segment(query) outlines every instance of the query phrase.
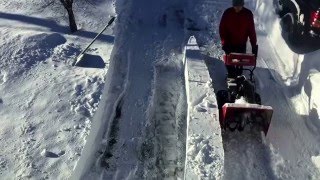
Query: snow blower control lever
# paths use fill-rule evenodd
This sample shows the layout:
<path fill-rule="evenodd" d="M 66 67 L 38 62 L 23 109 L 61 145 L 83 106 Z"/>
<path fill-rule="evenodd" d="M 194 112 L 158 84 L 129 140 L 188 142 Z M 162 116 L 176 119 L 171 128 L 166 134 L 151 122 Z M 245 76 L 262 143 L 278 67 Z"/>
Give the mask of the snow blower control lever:
<path fill-rule="evenodd" d="M 247 68 L 243 68 L 243 70 L 247 70 L 250 71 L 250 79 L 253 80 L 253 71 L 255 70 L 256 66 L 256 58 L 254 54 L 250 54 L 236 53 L 231 53 L 227 55 L 224 55 L 223 57 L 225 65 L 242 66 L 252 67 L 251 69 Z"/>

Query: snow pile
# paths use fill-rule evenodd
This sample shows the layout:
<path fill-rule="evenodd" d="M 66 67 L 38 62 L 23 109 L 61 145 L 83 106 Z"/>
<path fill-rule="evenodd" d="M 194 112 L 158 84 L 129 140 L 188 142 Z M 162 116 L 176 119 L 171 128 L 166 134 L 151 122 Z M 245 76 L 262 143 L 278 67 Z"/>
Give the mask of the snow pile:
<path fill-rule="evenodd" d="M 289 87 L 293 95 L 301 94 L 304 100 L 306 110 L 302 111 L 300 109 L 300 112 L 304 114 L 306 113 L 307 114 L 313 110 L 316 110 L 319 115 L 320 111 L 320 96 L 319 89 L 320 87 L 318 83 L 320 79 L 320 64 L 319 60 L 320 54 L 320 50 L 306 54 L 302 55 L 300 55 L 301 59 L 299 66 L 298 66 L 295 74 L 293 74 L 293 77 Z M 299 103 L 296 104 L 299 105 Z"/>
<path fill-rule="evenodd" d="M 272 44 L 277 54 L 280 61 L 273 61 L 273 63 L 278 63 L 277 67 L 278 66 L 284 68 L 280 71 L 277 72 L 282 74 L 280 75 L 284 78 L 290 77 L 293 74 L 297 63 L 296 56 L 289 47 L 284 39 L 286 37 L 286 33 L 282 29 L 280 25 L 280 20 L 275 12 L 274 3 L 277 3 L 273 1 L 257 0 L 259 1 L 253 2 L 255 1 L 250 1 L 253 6 L 255 2 L 255 14 L 256 14 L 255 19 L 256 24 L 259 24 L 256 29 L 257 33 L 267 33 L 268 39 Z"/>
<path fill-rule="evenodd" d="M 3 61 L 0 66 L 3 74 L 6 74 L 6 78 L 12 78 L 21 76 L 25 71 L 29 71 L 33 66 L 39 63 L 44 61 L 48 58 L 53 54 L 55 48 L 62 44 L 66 43 L 66 39 L 62 36 L 56 33 L 52 34 L 28 32 L 24 32 L 19 34 L 14 34 L 8 38 L 2 45 L 0 49 L 1 52 L 4 52 L 3 57 L 2 56 Z M 29 42 L 24 44 L 15 44 L 18 42 Z"/>
<path fill-rule="evenodd" d="M 238 99 L 236 99 L 235 104 L 248 104 L 248 103 L 244 97 L 242 96 Z"/>

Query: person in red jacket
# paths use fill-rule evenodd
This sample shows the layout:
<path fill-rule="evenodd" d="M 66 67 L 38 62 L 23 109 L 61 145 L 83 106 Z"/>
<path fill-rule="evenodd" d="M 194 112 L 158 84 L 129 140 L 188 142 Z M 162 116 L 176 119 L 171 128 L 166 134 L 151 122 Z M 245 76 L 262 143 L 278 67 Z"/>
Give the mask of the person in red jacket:
<path fill-rule="evenodd" d="M 232 0 L 233 7 L 226 9 L 222 16 L 219 28 L 219 31 L 222 45 L 222 49 L 228 54 L 232 52 L 241 53 L 246 53 L 246 44 L 249 37 L 252 48 L 252 52 L 256 57 L 258 48 L 253 16 L 252 12 L 248 9 L 244 7 L 244 0 Z M 227 66 L 228 73 L 228 77 L 232 78 L 236 78 L 238 76 L 242 74 L 242 68 L 233 66 Z"/>

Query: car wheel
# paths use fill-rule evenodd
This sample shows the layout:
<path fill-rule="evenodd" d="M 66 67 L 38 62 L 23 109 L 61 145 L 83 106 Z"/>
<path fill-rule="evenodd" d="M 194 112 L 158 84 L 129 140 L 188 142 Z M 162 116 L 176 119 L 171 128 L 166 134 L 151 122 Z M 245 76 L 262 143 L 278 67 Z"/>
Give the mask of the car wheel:
<path fill-rule="evenodd" d="M 300 41 L 299 40 L 301 33 L 299 33 L 299 29 L 295 21 L 294 15 L 292 13 L 288 13 L 282 17 L 281 20 L 283 29 L 287 32 L 288 37 L 288 41 L 292 44 L 296 44 Z"/>
<path fill-rule="evenodd" d="M 281 18 L 285 15 L 290 12 L 288 8 L 284 6 L 283 7 L 283 2 L 280 0 L 278 0 L 278 4 L 275 5 L 275 10 L 276 12 L 279 16 Z"/>
<path fill-rule="evenodd" d="M 259 94 L 257 93 L 255 93 L 255 103 L 261 105 L 261 98 Z"/>

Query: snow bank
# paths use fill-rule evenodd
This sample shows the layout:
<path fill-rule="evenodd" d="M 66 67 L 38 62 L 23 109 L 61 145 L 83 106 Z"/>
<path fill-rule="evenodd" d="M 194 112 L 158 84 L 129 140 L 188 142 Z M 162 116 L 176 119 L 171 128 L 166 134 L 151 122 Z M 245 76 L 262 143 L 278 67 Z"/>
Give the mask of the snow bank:
<path fill-rule="evenodd" d="M 306 54 L 299 56 L 301 57 L 300 64 L 298 68 L 297 73 L 295 73 L 290 81 L 289 87 L 293 95 L 297 95 L 300 94 L 304 100 L 305 107 L 303 111 L 301 108 L 301 104 L 297 102 L 297 111 L 301 114 L 310 114 L 310 118 L 314 118 L 320 122 L 319 116 L 311 116 L 311 112 L 316 111 L 319 115 L 320 111 L 320 93 L 319 91 L 320 87 L 319 83 L 320 73 L 320 63 L 319 59 L 320 55 L 320 50 Z"/>
<path fill-rule="evenodd" d="M 112 123 L 115 117 L 115 112 L 116 108 L 120 102 L 123 97 L 126 90 L 127 71 L 128 65 L 126 60 L 121 58 L 120 54 L 127 55 L 122 51 L 118 51 L 114 50 L 111 56 L 111 63 L 107 74 L 106 75 L 106 83 L 103 92 L 101 102 L 98 109 L 93 118 L 92 128 L 89 135 L 86 140 L 87 141 L 83 150 L 82 155 L 76 165 L 71 178 L 76 180 L 85 178 L 85 176 L 97 178 L 95 175 L 99 176 L 99 174 L 93 174 L 97 171 L 89 172 L 92 168 L 96 166 L 100 171 L 100 164 L 94 164 L 101 162 L 96 160 L 103 155 L 98 153 L 108 144 L 102 139 L 109 135 L 112 130 Z M 114 43 L 117 50 L 117 46 L 121 46 L 121 42 L 120 44 Z"/>
<path fill-rule="evenodd" d="M 320 75 L 319 71 L 316 71 L 316 73 L 313 73 L 309 75 L 309 78 L 307 82 L 311 86 L 308 86 L 308 84 L 304 86 L 304 90 L 309 100 L 308 105 L 310 111 L 310 116 L 315 116 L 312 118 L 316 118 L 313 120 L 319 120 L 319 124 L 320 122 L 319 116 L 320 110 L 320 95 L 319 91 L 320 87 L 319 85 L 320 79 Z M 318 115 L 315 114 L 311 114 L 312 110 L 313 111 L 316 110 Z M 312 92 L 311 93 L 311 94 L 308 93 Z M 319 55 L 320 57 L 320 54 Z"/>
<path fill-rule="evenodd" d="M 2 48 L 3 55 L 1 58 L 1 77 L 0 96 L 2 100 L 1 105 L 1 135 L 2 143 L 6 145 L 0 150 L 4 153 L 3 155 L 10 163 L 5 166 L 9 168 L 2 174 L 6 177 L 13 173 L 19 178 L 31 177 L 36 178 L 49 177 L 53 176 L 58 177 L 67 177 L 71 174 L 73 165 L 79 157 L 83 145 L 91 124 L 90 119 L 97 107 L 104 82 L 102 76 L 103 70 L 93 72 L 89 70 L 83 73 L 70 70 L 65 63 L 67 59 L 74 56 L 72 43 L 67 43 L 63 36 L 58 34 L 30 32 L 19 34 L 21 38 L 16 42 L 16 36 L 12 36 L 3 42 L 7 48 Z M 44 150 L 50 154 L 46 153 L 42 156 L 41 155 Z M 18 149 L 12 153 L 12 149 Z M 11 156 L 19 156 L 19 158 L 15 158 Z"/>
<path fill-rule="evenodd" d="M 296 58 L 296 54 L 291 50 L 284 39 L 286 35 L 282 30 L 280 24 L 280 20 L 275 12 L 274 3 L 276 2 L 269 0 L 256 0 L 255 12 L 258 16 L 255 17 L 256 23 L 260 25 L 256 28 L 257 33 L 267 33 L 269 40 L 273 46 L 279 58 L 281 67 L 285 69 L 279 73 L 285 78 L 292 76 L 298 63 Z"/>
<path fill-rule="evenodd" d="M 186 75 L 188 102 L 189 113 L 188 122 L 187 151 L 187 158 L 185 172 L 185 177 L 188 179 L 218 179 L 222 177 L 223 172 L 224 154 L 221 131 L 218 116 L 219 118 L 217 104 L 213 88 L 211 86 L 211 79 L 207 67 L 201 54 L 197 43 L 195 37 L 192 36 L 189 41 L 186 47 Z"/>

